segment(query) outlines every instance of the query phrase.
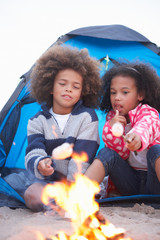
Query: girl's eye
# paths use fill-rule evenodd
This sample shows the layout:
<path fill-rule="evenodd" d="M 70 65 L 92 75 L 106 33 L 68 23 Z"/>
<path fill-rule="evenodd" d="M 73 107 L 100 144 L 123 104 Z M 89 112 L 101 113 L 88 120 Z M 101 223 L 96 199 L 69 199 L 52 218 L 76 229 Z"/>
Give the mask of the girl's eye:
<path fill-rule="evenodd" d="M 126 91 L 124 91 L 123 94 L 125 94 L 125 95 L 129 93 Z"/>
<path fill-rule="evenodd" d="M 80 89 L 80 87 L 78 86 L 72 86 L 76 89 Z"/>
<path fill-rule="evenodd" d="M 117 94 L 115 93 L 117 92 L 112 92 L 111 90 L 110 94 L 113 95 Z"/>

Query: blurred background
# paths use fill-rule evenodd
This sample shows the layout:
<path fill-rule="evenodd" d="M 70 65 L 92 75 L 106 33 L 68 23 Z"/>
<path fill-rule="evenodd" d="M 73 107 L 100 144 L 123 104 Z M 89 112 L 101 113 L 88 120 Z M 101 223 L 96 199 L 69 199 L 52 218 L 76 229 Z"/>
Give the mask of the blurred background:
<path fill-rule="evenodd" d="M 79 1 L 73 0 L 0 0 L 0 111 L 7 101 L 15 89 L 19 82 L 20 76 L 29 70 L 42 53 L 46 51 L 48 47 L 57 40 L 60 36 L 78 28 L 90 26 L 101 25 L 120 24 L 133 29 L 146 37 L 158 46 L 160 46 L 160 20 L 159 16 L 160 8 L 160 0 L 83 0 Z"/>

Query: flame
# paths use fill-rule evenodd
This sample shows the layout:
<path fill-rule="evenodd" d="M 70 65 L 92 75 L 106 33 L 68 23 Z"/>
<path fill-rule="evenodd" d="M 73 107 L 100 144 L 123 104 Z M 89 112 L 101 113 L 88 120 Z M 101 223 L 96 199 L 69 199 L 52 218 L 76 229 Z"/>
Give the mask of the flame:
<path fill-rule="evenodd" d="M 52 125 L 52 130 L 53 136 L 54 134 L 57 139 L 58 137 L 58 136 L 55 130 L 56 130 L 56 126 L 54 125 Z"/>
<path fill-rule="evenodd" d="M 80 173 L 81 171 L 83 162 L 87 162 L 88 160 L 88 156 L 85 152 L 81 152 L 80 154 L 73 152 L 72 155 L 72 157 L 75 161 L 77 165 L 77 172 Z"/>
<path fill-rule="evenodd" d="M 76 161 L 85 162 L 88 160 L 88 155 L 84 152 L 80 153 L 80 154 L 73 152 L 72 157 L 72 158 L 76 160 Z"/>
<path fill-rule="evenodd" d="M 99 192 L 100 189 L 98 184 L 88 179 L 87 177 L 80 174 L 75 175 L 75 182 L 71 183 L 63 182 L 57 182 L 52 185 L 53 184 L 48 184 L 44 189 L 42 196 L 42 202 L 47 205 L 50 201 L 50 199 L 55 199 L 56 202 L 58 206 L 59 206 L 64 210 L 69 213 L 70 216 L 72 216 L 72 220 L 77 223 L 82 224 L 83 221 L 89 216 L 95 212 L 98 211 L 99 207 L 98 203 L 94 200 L 94 198 L 95 194 Z"/>
<path fill-rule="evenodd" d="M 44 236 L 38 231 L 36 231 L 36 233 L 38 240 L 45 240 Z"/>
<path fill-rule="evenodd" d="M 84 175 L 77 173 L 75 176 L 75 181 L 71 183 L 66 181 L 67 182 L 56 182 L 53 184 L 49 184 L 45 186 L 42 196 L 42 202 L 47 205 L 50 204 L 50 199 L 54 199 L 57 206 L 70 216 L 71 218 L 74 229 L 74 233 L 70 236 L 62 231 L 59 232 L 56 237 L 52 236 L 49 240 L 106 240 L 110 239 L 117 240 L 132 240 L 129 238 L 124 238 L 124 230 L 121 228 L 115 228 L 113 224 L 109 223 L 99 212 L 99 204 L 95 200 L 95 194 L 99 192 L 100 188 L 98 183 L 91 180 Z M 79 161 L 84 161 L 88 158 L 87 154 L 83 153 L 79 156 L 77 153 L 73 153 L 73 158 Z M 56 209 L 55 204 L 52 208 Z"/>

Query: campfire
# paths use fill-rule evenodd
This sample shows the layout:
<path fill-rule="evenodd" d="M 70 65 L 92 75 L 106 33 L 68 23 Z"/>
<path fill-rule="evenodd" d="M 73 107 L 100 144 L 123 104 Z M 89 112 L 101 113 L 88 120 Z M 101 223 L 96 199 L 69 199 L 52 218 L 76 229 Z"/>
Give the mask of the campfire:
<path fill-rule="evenodd" d="M 84 175 L 77 173 L 75 176 L 75 181 L 71 183 L 66 181 L 62 182 L 57 182 L 53 184 L 48 184 L 44 189 L 42 196 L 42 200 L 44 204 L 52 206 L 54 210 L 58 212 L 61 216 L 65 217 L 65 216 L 69 217 L 73 226 L 74 231 L 72 235 L 67 235 L 64 231 L 60 231 L 54 236 L 50 236 L 44 240 L 131 240 L 131 238 L 124 238 L 125 232 L 122 228 L 117 228 L 107 220 L 102 215 L 99 210 L 99 204 L 95 200 L 95 196 L 100 190 L 99 184 L 89 179 Z M 72 157 L 76 158 L 79 165 L 78 159 L 83 158 L 83 161 L 85 161 L 87 157 L 85 153 L 81 155 L 78 155 L 73 153 Z M 41 237 L 40 239 L 45 239 Z"/>

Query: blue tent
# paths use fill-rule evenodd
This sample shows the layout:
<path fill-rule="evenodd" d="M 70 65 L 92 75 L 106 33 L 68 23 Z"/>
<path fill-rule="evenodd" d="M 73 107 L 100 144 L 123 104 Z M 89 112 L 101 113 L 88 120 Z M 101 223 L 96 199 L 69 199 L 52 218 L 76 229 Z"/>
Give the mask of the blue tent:
<path fill-rule="evenodd" d="M 32 71 L 32 66 L 29 71 L 21 76 L 21 80 L 19 84 L 8 101 L 5 105 L 0 113 L 0 171 L 1 175 L 0 180 L 0 206 L 8 206 L 15 207 L 17 206 L 24 207 L 24 202 L 22 198 L 3 178 L 8 174 L 14 172 L 25 171 L 24 161 L 25 151 L 27 144 L 27 125 L 28 119 L 41 109 L 41 107 L 34 99 L 30 97 L 29 87 L 30 81 L 30 75 Z M 108 25 L 104 26 L 96 26 L 86 27 L 74 30 L 62 36 L 57 40 L 64 44 L 79 48 L 80 49 L 87 48 L 91 56 L 102 62 L 103 62 L 107 55 L 109 58 L 109 67 L 120 59 L 124 58 L 130 60 L 139 60 L 150 63 L 157 71 L 157 72 L 160 77 L 160 48 L 139 33 L 127 27 L 120 25 Z M 100 124 L 99 125 L 100 137 L 102 134 L 102 128 L 105 121 L 105 117 L 99 109 L 97 112 Z M 160 200 L 160 195 L 151 198 Z M 101 75 L 106 70 L 102 67 Z M 104 145 L 101 139 L 100 148 Z M 135 195 L 132 199 L 136 199 Z M 8 198 L 8 201 L 4 200 Z M 18 204 L 15 202 L 18 201 Z M 142 196 L 143 200 L 144 196 Z"/>

